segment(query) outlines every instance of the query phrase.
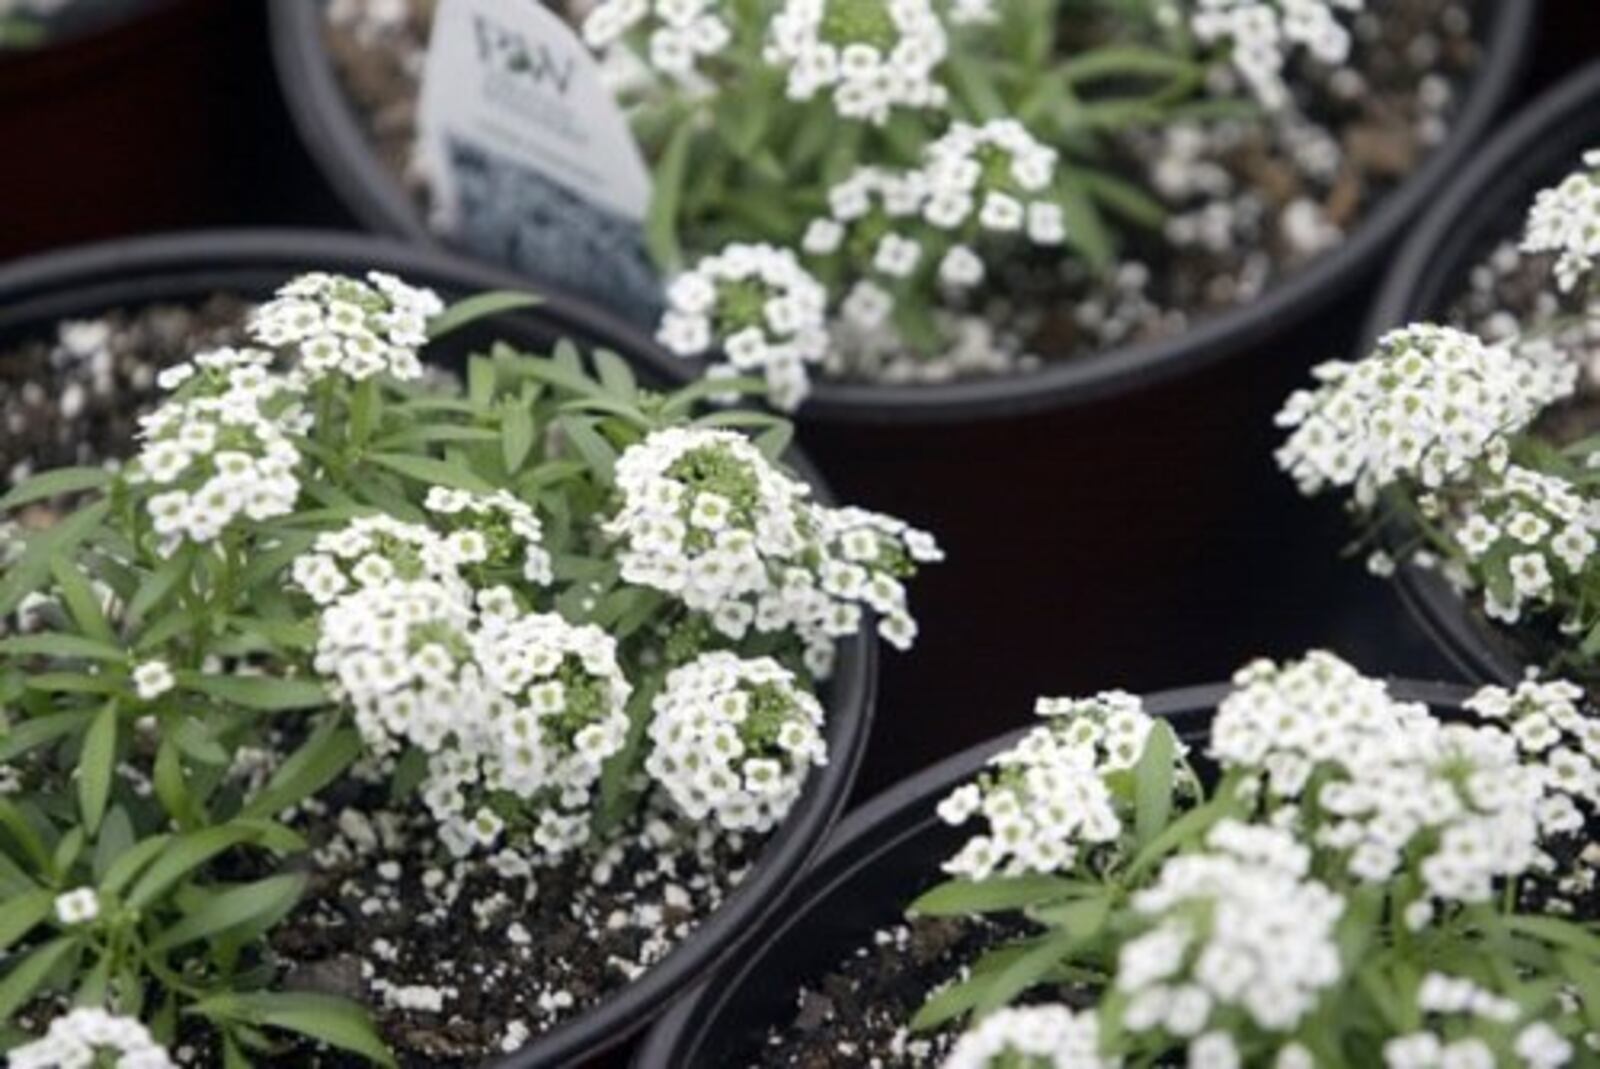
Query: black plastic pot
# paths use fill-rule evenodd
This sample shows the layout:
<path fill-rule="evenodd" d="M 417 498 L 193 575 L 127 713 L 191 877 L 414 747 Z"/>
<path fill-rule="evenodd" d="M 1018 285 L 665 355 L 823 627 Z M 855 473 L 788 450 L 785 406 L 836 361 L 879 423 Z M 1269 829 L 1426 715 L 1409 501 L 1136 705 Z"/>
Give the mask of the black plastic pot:
<path fill-rule="evenodd" d="M 317 269 L 351 273 L 380 268 L 453 298 L 507 285 L 506 276 L 438 253 L 392 241 L 320 232 L 241 231 L 192 234 L 114 242 L 22 261 L 0 271 L 0 347 L 52 331 L 57 320 L 161 301 L 203 300 L 216 292 L 263 296 L 296 272 Z M 810 784 L 747 877 L 719 910 L 655 967 L 587 1013 L 530 1041 L 520 1052 L 493 1063 L 496 1069 L 526 1069 L 588 1062 L 628 1039 L 664 1009 L 669 1001 L 733 954 L 781 905 L 842 811 L 864 751 L 872 718 L 877 668 L 875 640 L 861 635 L 841 648 L 834 678 L 824 694 L 830 764 L 814 773 Z M 534 309 L 498 317 L 452 338 L 446 359 L 494 337 L 536 349 L 563 337 L 630 356 L 629 338 L 612 335 L 555 295 Z M 826 501 L 829 490 L 800 455 L 787 458 Z"/>
<path fill-rule="evenodd" d="M 793 1016 L 795 995 L 803 984 L 815 980 L 852 948 L 865 944 L 872 932 L 903 919 L 905 907 L 920 891 L 941 879 L 937 866 L 971 833 L 945 825 L 935 814 L 935 805 L 958 785 L 971 779 L 995 753 L 1017 742 L 1018 732 L 963 752 L 898 784 L 846 816 L 829 840 L 825 852 L 807 876 L 781 920 L 766 928 L 740 963 L 713 976 L 662 1019 L 639 1048 L 633 1069 L 705 1069 L 746 1064 L 734 1059 L 753 1032 Z M 1217 684 L 1166 692 L 1146 700 L 1149 711 L 1169 718 L 1186 742 L 1202 744 L 1216 706 L 1232 688 Z M 1425 702 L 1436 708 L 1457 708 L 1468 694 L 1457 686 L 1403 682 L 1390 685 L 1392 693 L 1404 700 Z"/>
<path fill-rule="evenodd" d="M 1600 66 L 1599 62 L 1575 74 L 1530 105 L 1478 154 L 1451 184 L 1404 245 L 1385 282 L 1365 330 L 1369 344 L 1390 329 L 1439 316 L 1466 287 L 1468 274 L 1498 243 L 1518 235 L 1536 191 L 1554 184 L 1580 165 L 1582 153 L 1600 143 Z M 1526 663 L 1502 630 L 1496 629 L 1436 574 L 1409 566 L 1398 577 L 1399 589 L 1416 618 L 1442 650 L 1472 679 L 1507 682 L 1522 678 Z"/>
<path fill-rule="evenodd" d="M 1483 39 L 1483 61 L 1450 135 L 1407 182 L 1376 206 L 1343 246 L 1288 278 L 1254 302 L 1208 318 L 1181 336 L 1050 364 L 1033 374 L 928 385 L 818 384 L 802 415 L 809 419 L 875 423 L 938 422 L 1004 417 L 1084 403 L 1145 386 L 1245 351 L 1307 320 L 1376 269 L 1380 257 L 1471 155 L 1515 85 L 1531 39 L 1539 0 L 1501 0 L 1481 5 L 1488 23 Z M 437 244 L 406 191 L 371 150 L 361 120 L 344 92 L 323 43 L 321 0 L 280 0 L 273 4 L 273 46 L 284 94 L 305 141 L 330 182 L 359 220 L 376 230 L 426 244 Z M 700 365 L 653 348 L 651 354 L 669 376 L 697 375 Z"/>

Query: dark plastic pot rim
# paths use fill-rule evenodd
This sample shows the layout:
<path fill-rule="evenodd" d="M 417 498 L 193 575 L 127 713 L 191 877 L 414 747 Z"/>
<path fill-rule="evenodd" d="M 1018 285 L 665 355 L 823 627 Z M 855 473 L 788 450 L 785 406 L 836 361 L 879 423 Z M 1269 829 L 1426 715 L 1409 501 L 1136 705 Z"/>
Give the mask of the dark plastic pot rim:
<path fill-rule="evenodd" d="M 1499 0 L 1482 5 L 1489 25 L 1482 37 L 1483 63 L 1468 87 L 1465 102 L 1448 136 L 1415 173 L 1380 202 L 1342 246 L 1279 282 L 1258 300 L 1203 319 L 1178 337 L 1052 363 L 1031 374 L 916 386 L 819 382 L 801 411 L 804 419 L 864 423 L 934 423 L 1010 417 L 1091 402 L 1155 384 L 1239 353 L 1319 311 L 1352 288 L 1475 150 L 1518 78 L 1532 37 L 1539 0 Z M 366 226 L 429 245 L 438 245 L 399 182 L 379 162 L 322 46 L 321 7 L 311 0 L 271 5 L 273 49 L 288 106 L 305 141 L 343 201 Z M 680 379 L 697 374 L 699 362 L 681 360 L 652 343 L 649 352 L 664 374 Z"/>
<path fill-rule="evenodd" d="M 1499 212 L 1502 197 L 1518 195 L 1529 184 L 1560 177 L 1546 173 L 1600 133 L 1600 63 L 1593 63 L 1554 87 L 1527 107 L 1477 154 L 1418 225 L 1397 256 L 1362 332 L 1367 350 L 1387 331 L 1436 314 L 1449 286 L 1470 266 L 1470 257 L 1484 253 L 1495 228 L 1508 222 Z M 1524 676 L 1525 663 L 1506 636 L 1480 615 L 1438 573 L 1407 564 L 1395 577 L 1403 601 L 1424 630 L 1459 669 L 1474 680 L 1513 683 Z"/>
<path fill-rule="evenodd" d="M 808 914 L 871 866 L 887 851 L 925 832 L 938 821 L 932 807 L 952 789 L 973 777 L 995 754 L 1015 744 L 1031 728 L 1023 727 L 964 751 L 899 782 L 852 811 L 836 826 L 819 858 L 795 894 L 792 907 L 785 917 L 761 932 L 740 965 L 710 978 L 685 996 L 650 1032 L 634 1057 L 633 1069 L 675 1069 L 698 1065 L 703 1046 L 722 1019 L 729 999 L 750 984 L 761 983 L 758 972 L 770 949 L 806 924 Z M 1198 731 L 1208 724 L 1217 706 L 1234 688 L 1228 684 L 1211 684 L 1160 692 L 1145 699 L 1146 710 L 1169 720 L 1182 737 L 1193 744 Z M 1391 694 L 1401 701 L 1422 702 L 1434 708 L 1459 707 L 1472 691 L 1455 684 L 1390 679 L 1387 683 Z"/>
<path fill-rule="evenodd" d="M 0 335 L 96 309 L 211 293 L 247 276 L 253 283 L 302 270 L 387 270 L 459 295 L 505 283 L 504 277 L 471 262 L 390 240 L 314 231 L 221 231 L 115 241 L 14 262 L 0 270 Z M 622 1043 L 664 1009 L 683 989 L 724 961 L 774 913 L 807 866 L 843 808 L 863 756 L 870 731 L 877 674 L 877 646 L 871 635 L 861 635 L 842 645 L 835 674 L 827 689 L 829 764 L 818 771 L 787 820 L 770 838 L 749 875 L 693 933 L 646 973 L 587 1012 L 530 1041 L 521 1051 L 490 1063 L 494 1069 L 518 1069 L 567 1064 L 595 1056 Z M 541 329 L 573 334 L 582 342 L 627 353 L 627 338 L 612 336 L 604 323 L 591 324 L 554 295 L 548 304 L 503 317 L 508 333 L 542 320 Z M 786 459 L 810 482 L 818 499 L 832 500 L 826 484 L 798 452 Z"/>

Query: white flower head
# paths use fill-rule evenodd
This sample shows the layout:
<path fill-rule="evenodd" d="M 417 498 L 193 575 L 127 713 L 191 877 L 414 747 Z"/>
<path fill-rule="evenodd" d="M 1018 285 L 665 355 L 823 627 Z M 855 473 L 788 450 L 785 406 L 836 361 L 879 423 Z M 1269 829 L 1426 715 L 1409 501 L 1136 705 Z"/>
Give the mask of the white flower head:
<path fill-rule="evenodd" d="M 668 304 L 656 334 L 663 345 L 678 355 L 691 358 L 719 348 L 723 361 L 714 368 L 722 373 L 764 376 L 772 405 L 785 410 L 795 410 L 810 390 L 807 368 L 824 360 L 828 342 L 825 327 L 826 291 L 800 264 L 792 251 L 762 244 L 734 244 L 703 260 L 668 286 Z"/>
<path fill-rule="evenodd" d="M 1023 1066 L 1027 1069 L 1116 1069 L 1122 1061 L 1100 1055 L 1099 1019 L 1092 1011 L 1076 1011 L 1064 1005 L 1047 1005 L 1004 1008 L 985 1016 L 960 1037 L 943 1063 L 943 1069 L 1000 1069 L 1007 1066 Z"/>
<path fill-rule="evenodd" d="M 764 53 L 766 61 L 787 71 L 787 96 L 805 102 L 826 91 L 840 117 L 882 125 L 897 108 L 924 109 L 943 108 L 949 95 L 936 76 L 949 47 L 946 30 L 931 0 L 785 0 L 772 20 Z"/>
<path fill-rule="evenodd" d="M 650 70 L 693 88 L 703 81 L 702 65 L 723 51 L 733 40 L 733 32 L 721 8 L 723 0 L 601 0 L 590 9 L 582 28 L 586 44 L 609 57 L 625 44 L 631 41 Z"/>
<path fill-rule="evenodd" d="M 988 770 L 975 782 L 960 787 L 938 806 L 940 818 L 956 826 L 981 816 L 987 825 L 943 865 L 946 872 L 969 879 L 1072 871 L 1088 850 L 1116 843 L 1123 834 L 1127 812 L 1107 784 L 1105 777 L 1134 766 L 1142 755 L 1154 723 L 1137 697 L 1121 692 L 1107 692 L 1089 699 L 1040 699 L 1037 712 L 1049 722 L 1030 731 L 1020 743 L 991 760 Z"/>
<path fill-rule="evenodd" d="M 150 701 L 170 691 L 175 685 L 175 678 L 168 664 L 160 660 L 150 660 L 138 664 L 131 674 L 137 696 L 143 701 Z"/>
<path fill-rule="evenodd" d="M 1521 248 L 1526 252 L 1556 255 L 1555 273 L 1560 290 L 1571 291 L 1593 270 L 1596 258 L 1600 253 L 1600 150 L 1585 154 L 1585 169 L 1570 175 L 1558 185 L 1539 192 L 1531 210 Z"/>
<path fill-rule="evenodd" d="M 1133 895 L 1132 910 L 1148 921 L 1149 929 L 1121 946 L 1114 986 L 1128 997 L 1122 1024 L 1133 1033 L 1161 1029 L 1174 1036 L 1206 1038 L 1207 1029 L 1226 1020 L 1231 1010 L 1241 1011 L 1254 1027 L 1269 1032 L 1289 1032 L 1314 1009 L 1321 992 L 1339 982 L 1343 972 L 1335 930 L 1345 906 L 1343 898 L 1309 875 L 1311 852 L 1284 829 L 1245 824 L 1229 819 L 1216 824 L 1207 834 L 1205 851 L 1173 857 L 1164 863 L 1153 884 Z"/>
<path fill-rule="evenodd" d="M 1355 363 L 1330 362 L 1315 369 L 1320 386 L 1292 394 L 1277 418 L 1278 425 L 1293 431 L 1276 455 L 1279 464 L 1309 496 L 1331 486 L 1353 488 L 1358 505 L 1369 507 L 1382 489 L 1406 479 L 1433 490 L 1487 467 L 1497 471 L 1507 463 L 1507 438 L 1526 428 L 1547 406 L 1571 394 L 1576 385 L 1576 366 L 1531 360 L 1452 328 L 1420 324 L 1386 334 L 1371 357 Z"/>
<path fill-rule="evenodd" d="M 1199 0 L 1189 17 L 1191 30 L 1201 42 L 1227 44 L 1231 64 L 1261 104 L 1272 111 L 1287 107 L 1291 100 L 1283 72 L 1296 45 L 1305 49 L 1315 60 L 1332 67 L 1346 64 L 1352 47 L 1352 33 L 1341 20 L 1341 15 L 1362 11 L 1365 0 Z"/>
<path fill-rule="evenodd" d="M 827 763 L 827 748 L 821 730 L 823 716 L 820 704 L 789 671 L 770 658 L 745 659 L 725 651 L 713 651 L 673 670 L 653 704 L 649 732 L 652 749 L 644 767 L 680 811 L 692 820 L 710 819 L 727 830 L 767 832 L 784 818 L 799 795 L 810 769 Z"/>
<path fill-rule="evenodd" d="M 248 330 L 256 343 L 293 354 L 296 375 L 307 385 L 336 374 L 358 382 L 382 374 L 400 380 L 418 379 L 423 373 L 418 351 L 426 344 L 428 320 L 443 310 L 443 303 L 434 291 L 410 286 L 393 276 L 374 270 L 363 280 L 323 273 L 301 275 L 279 289 L 276 298 L 262 305 L 251 317 Z"/>
<path fill-rule="evenodd" d="M 80 1007 L 52 1020 L 44 1037 L 12 1048 L 7 1055 L 9 1069 L 86 1069 L 91 1066 L 105 1065 L 120 1069 L 176 1069 L 176 1063 L 142 1023 L 133 1018 L 117 1016 L 97 1007 Z"/>
<path fill-rule="evenodd" d="M 96 890 L 91 887 L 80 887 L 60 894 L 55 901 L 54 908 L 57 919 L 62 925 L 73 926 L 91 923 L 100 915 L 100 902 Z"/>

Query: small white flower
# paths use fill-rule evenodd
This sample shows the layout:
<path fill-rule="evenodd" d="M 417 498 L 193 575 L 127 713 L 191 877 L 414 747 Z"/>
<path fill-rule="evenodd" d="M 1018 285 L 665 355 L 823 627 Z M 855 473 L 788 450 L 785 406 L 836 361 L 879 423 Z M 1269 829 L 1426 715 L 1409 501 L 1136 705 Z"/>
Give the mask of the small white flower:
<path fill-rule="evenodd" d="M 144 701 L 150 701 L 168 692 L 175 686 L 176 680 L 169 666 L 164 661 L 153 660 L 141 663 L 132 671 L 132 678 L 137 696 Z"/>
<path fill-rule="evenodd" d="M 99 897 L 92 887 L 81 887 L 61 894 L 55 900 L 55 914 L 61 924 L 71 926 L 89 923 L 99 917 L 100 909 Z"/>

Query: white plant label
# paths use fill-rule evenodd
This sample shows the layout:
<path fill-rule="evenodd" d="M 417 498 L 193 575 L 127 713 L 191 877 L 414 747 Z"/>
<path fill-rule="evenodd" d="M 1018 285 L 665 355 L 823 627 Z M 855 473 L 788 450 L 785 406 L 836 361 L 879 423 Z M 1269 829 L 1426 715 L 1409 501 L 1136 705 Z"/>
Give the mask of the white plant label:
<path fill-rule="evenodd" d="M 643 246 L 643 223 L 651 195 L 651 177 L 625 119 L 588 48 L 561 17 L 535 0 L 439 0 L 420 94 L 420 162 L 433 187 L 436 227 L 478 253 L 575 291 L 634 306 L 654 304 L 659 287 Z"/>

